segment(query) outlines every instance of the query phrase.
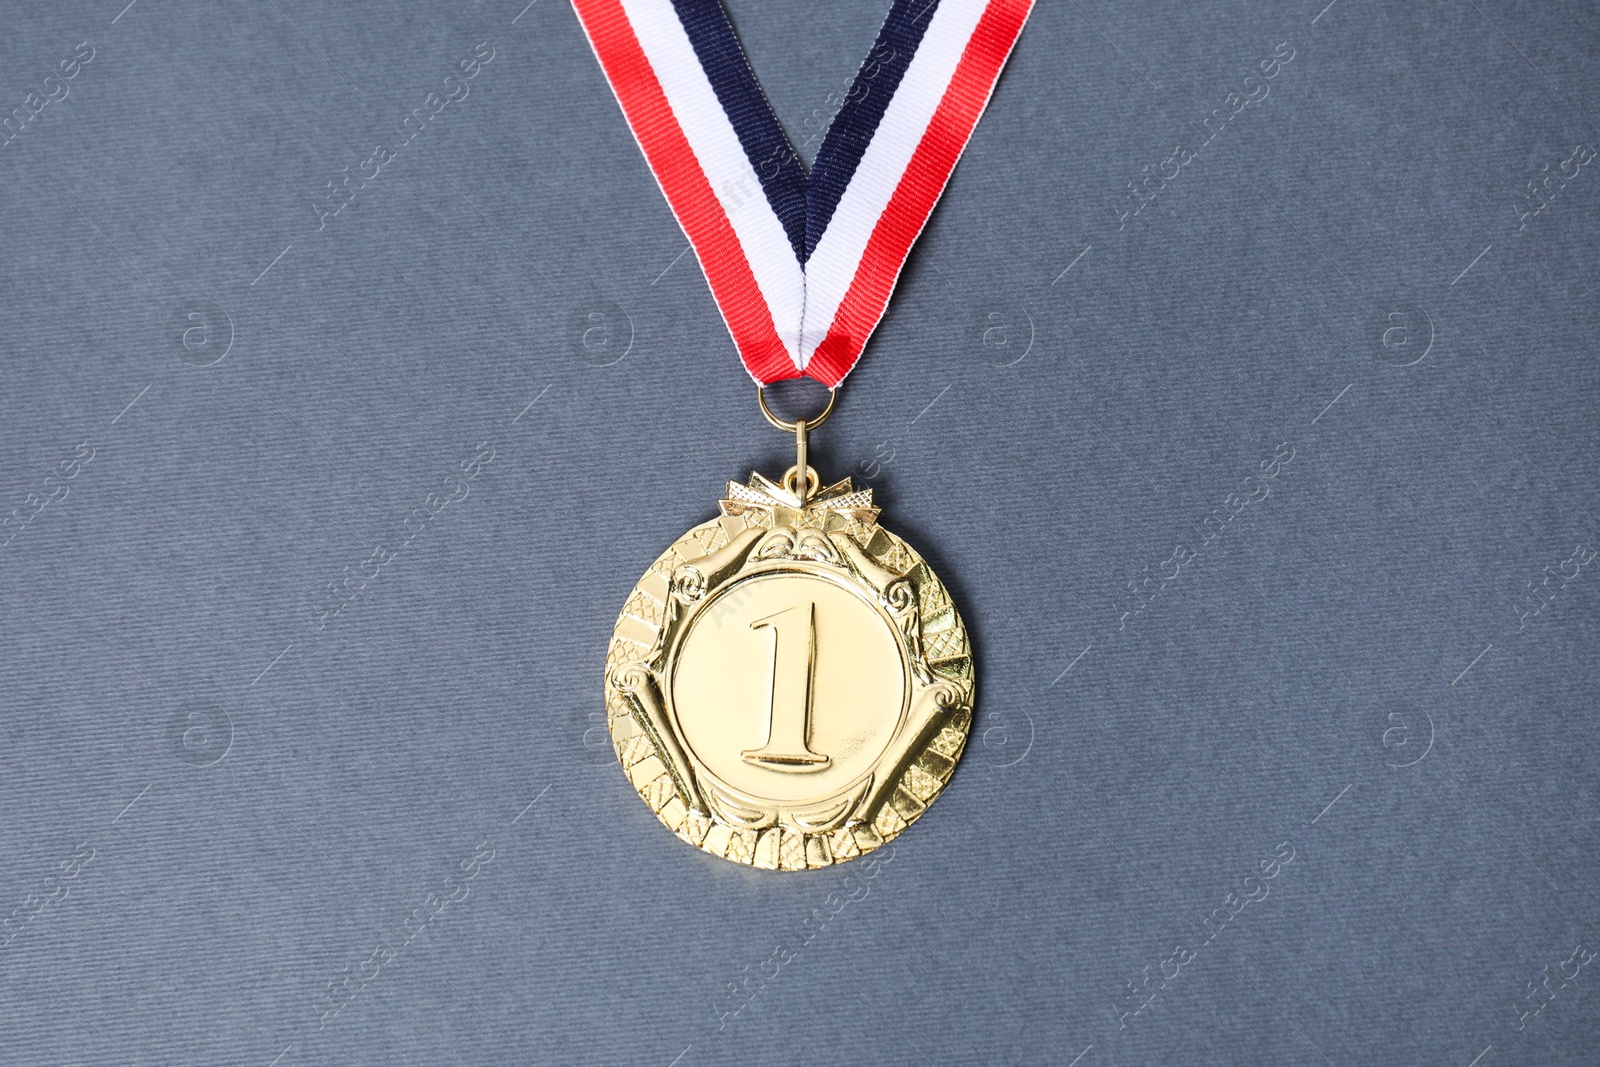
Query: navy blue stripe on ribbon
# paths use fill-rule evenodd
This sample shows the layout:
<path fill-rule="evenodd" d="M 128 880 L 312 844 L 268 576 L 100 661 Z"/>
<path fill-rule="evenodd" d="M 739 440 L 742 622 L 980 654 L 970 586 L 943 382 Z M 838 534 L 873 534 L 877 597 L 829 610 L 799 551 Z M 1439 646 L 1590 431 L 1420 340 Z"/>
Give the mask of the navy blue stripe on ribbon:
<path fill-rule="evenodd" d="M 807 261 L 827 227 L 913 57 L 940 0 L 896 0 L 827 131 L 809 176 L 773 111 L 750 66 L 720 0 L 673 0 L 673 5 L 693 49 L 762 186 L 763 192 L 802 265 Z M 737 198 L 738 190 L 715 190 L 726 205 Z"/>
<path fill-rule="evenodd" d="M 673 0 L 675 10 L 707 77 L 747 155 L 771 207 L 783 227 L 799 261 L 806 258 L 806 175 L 798 154 L 793 150 L 752 70 L 719 0 Z M 738 195 L 738 190 L 715 190 L 725 204 Z"/>
<path fill-rule="evenodd" d="M 834 117 L 820 147 L 806 185 L 806 241 L 803 262 L 814 251 L 902 79 L 937 8 L 939 0 L 896 0 L 841 107 Z"/>

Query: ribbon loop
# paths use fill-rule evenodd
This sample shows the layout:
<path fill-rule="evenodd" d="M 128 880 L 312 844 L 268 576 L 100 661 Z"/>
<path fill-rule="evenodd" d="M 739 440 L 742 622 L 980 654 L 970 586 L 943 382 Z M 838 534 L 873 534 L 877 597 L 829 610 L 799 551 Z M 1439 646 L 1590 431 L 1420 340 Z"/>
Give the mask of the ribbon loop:
<path fill-rule="evenodd" d="M 896 0 L 807 173 L 762 92 L 719 0 L 572 0 L 584 29 L 649 165 L 692 245 L 747 370 L 758 385 L 805 375 L 834 389 L 853 368 L 885 310 L 901 270 L 967 144 L 1031 10 L 1033 0 Z"/>

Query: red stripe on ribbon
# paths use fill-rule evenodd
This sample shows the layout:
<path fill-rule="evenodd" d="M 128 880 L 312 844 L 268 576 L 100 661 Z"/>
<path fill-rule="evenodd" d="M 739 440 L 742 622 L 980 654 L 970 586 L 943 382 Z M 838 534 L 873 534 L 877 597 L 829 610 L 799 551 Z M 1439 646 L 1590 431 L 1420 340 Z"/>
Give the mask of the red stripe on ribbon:
<path fill-rule="evenodd" d="M 874 227 L 861 262 L 828 333 L 813 353 L 804 373 L 834 389 L 852 369 L 883 314 L 909 252 L 928 219 L 989 100 L 1000 73 L 1028 17 L 1034 0 L 994 0 L 980 19 L 940 103 L 886 209 Z"/>
<path fill-rule="evenodd" d="M 715 299 L 749 373 L 760 384 L 801 376 L 773 324 L 770 309 L 756 282 L 738 238 L 677 121 L 619 0 L 573 0 L 574 6 L 621 107 L 672 210 L 694 248 Z"/>

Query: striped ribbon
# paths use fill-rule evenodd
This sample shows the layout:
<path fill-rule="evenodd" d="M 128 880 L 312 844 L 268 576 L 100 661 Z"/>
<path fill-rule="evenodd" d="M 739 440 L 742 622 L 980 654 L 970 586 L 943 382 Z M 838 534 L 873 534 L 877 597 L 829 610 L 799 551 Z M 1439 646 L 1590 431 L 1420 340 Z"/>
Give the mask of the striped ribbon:
<path fill-rule="evenodd" d="M 572 0 L 578 16 L 645 157 L 695 251 L 746 368 L 759 385 L 805 375 L 833 388 L 851 371 L 886 309 L 904 262 L 948 182 L 1031 10 L 1033 0 L 896 0 L 820 146 L 809 174 L 774 116 L 719 0 Z"/>

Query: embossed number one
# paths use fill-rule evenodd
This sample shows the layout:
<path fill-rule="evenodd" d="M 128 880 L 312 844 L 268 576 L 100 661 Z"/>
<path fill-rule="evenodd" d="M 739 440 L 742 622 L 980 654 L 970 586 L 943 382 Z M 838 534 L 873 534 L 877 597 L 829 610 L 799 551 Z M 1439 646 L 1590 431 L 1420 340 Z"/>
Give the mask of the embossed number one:
<path fill-rule="evenodd" d="M 794 771 L 820 771 L 830 763 L 830 757 L 809 750 L 807 742 L 811 715 L 812 679 L 815 650 L 814 604 L 807 601 L 753 622 L 750 629 L 770 628 L 773 634 L 772 684 L 768 704 L 768 739 L 761 749 L 743 751 L 743 760 L 777 770 Z"/>

